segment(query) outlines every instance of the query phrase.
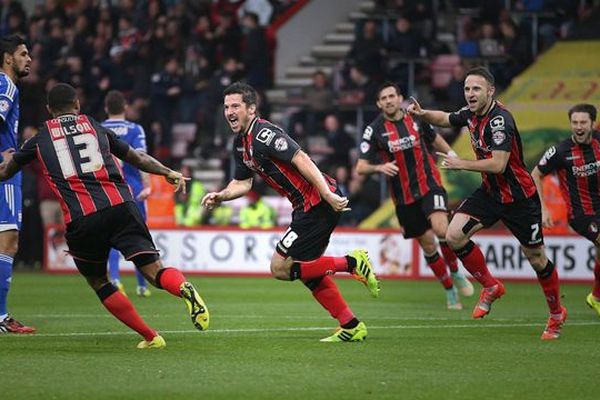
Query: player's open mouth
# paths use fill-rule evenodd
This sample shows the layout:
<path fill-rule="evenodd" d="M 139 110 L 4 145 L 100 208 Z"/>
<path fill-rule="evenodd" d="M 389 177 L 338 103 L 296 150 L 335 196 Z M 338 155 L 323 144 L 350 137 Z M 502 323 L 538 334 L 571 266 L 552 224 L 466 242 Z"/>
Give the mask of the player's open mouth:
<path fill-rule="evenodd" d="M 232 128 L 236 128 L 238 127 L 239 119 L 236 117 L 230 117 L 228 120 Z"/>

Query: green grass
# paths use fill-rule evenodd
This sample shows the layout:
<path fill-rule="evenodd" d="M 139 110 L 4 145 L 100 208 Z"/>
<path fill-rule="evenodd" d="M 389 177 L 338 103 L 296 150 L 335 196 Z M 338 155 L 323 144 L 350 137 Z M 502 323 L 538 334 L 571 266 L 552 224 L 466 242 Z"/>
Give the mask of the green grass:
<path fill-rule="evenodd" d="M 206 332 L 195 332 L 181 301 L 157 290 L 150 299 L 133 298 L 135 305 L 150 325 L 161 332 L 167 342 L 167 348 L 159 351 L 141 351 L 134 347 L 140 339 L 108 314 L 81 277 L 18 274 L 14 277 L 10 300 L 12 314 L 37 328 L 40 333 L 30 336 L 0 335 L 0 398 L 5 399 L 165 399 L 178 397 L 194 399 L 478 399 L 596 399 L 600 353 L 600 319 L 583 304 L 590 287 L 583 285 L 563 285 L 564 301 L 569 310 L 569 321 L 559 342 L 542 342 L 539 338 L 547 317 L 543 296 L 536 284 L 507 284 L 507 295 L 495 304 L 491 315 L 480 321 L 472 320 L 469 315 L 476 298 L 466 298 L 464 311 L 446 311 L 444 294 L 437 282 L 383 281 L 381 299 L 371 299 L 363 286 L 352 280 L 337 280 L 351 307 L 369 328 L 369 339 L 362 343 L 327 344 L 318 342 L 337 325 L 314 301 L 303 285 L 262 278 L 192 278 L 208 303 L 211 313 L 211 329 Z M 125 277 L 125 283 L 131 292 L 134 287 L 133 277 Z"/>

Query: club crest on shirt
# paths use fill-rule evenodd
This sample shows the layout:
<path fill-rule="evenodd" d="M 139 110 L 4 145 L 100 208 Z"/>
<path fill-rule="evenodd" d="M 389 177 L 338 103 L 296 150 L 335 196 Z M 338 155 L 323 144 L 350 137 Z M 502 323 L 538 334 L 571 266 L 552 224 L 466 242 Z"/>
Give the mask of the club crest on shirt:
<path fill-rule="evenodd" d="M 283 137 L 279 137 L 281 138 L 277 138 L 274 143 L 274 146 L 276 150 L 282 152 L 287 150 L 288 148 L 288 144 L 285 138 Z"/>
<path fill-rule="evenodd" d="M 362 153 L 367 153 L 369 151 L 370 147 L 369 143 L 365 142 L 362 142 L 360 146 L 360 149 Z"/>
<path fill-rule="evenodd" d="M 501 145 L 506 139 L 506 135 L 504 131 L 497 131 L 492 133 L 492 138 L 493 142 L 497 145 Z"/>
<path fill-rule="evenodd" d="M 8 101 L 4 100 L 0 100 L 0 112 L 7 112 L 10 107 L 10 105 Z"/>

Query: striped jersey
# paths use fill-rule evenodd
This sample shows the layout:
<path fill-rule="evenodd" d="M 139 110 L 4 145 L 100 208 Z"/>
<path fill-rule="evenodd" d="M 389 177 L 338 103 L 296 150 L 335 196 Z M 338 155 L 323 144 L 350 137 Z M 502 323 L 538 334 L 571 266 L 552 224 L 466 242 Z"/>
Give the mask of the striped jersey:
<path fill-rule="evenodd" d="M 18 149 L 18 130 L 20 109 L 19 106 L 19 92 L 16 86 L 5 72 L 0 72 L 0 151 L 4 151 L 10 148 Z M 19 186 L 21 185 L 21 173 L 19 172 L 10 179 L 2 183 L 7 183 Z"/>
<path fill-rule="evenodd" d="M 39 160 L 48 183 L 59 199 L 67 224 L 76 219 L 133 199 L 129 186 L 125 182 L 118 162 L 115 157 L 124 157 L 129 149 L 129 145 L 121 140 L 110 130 L 103 127 L 96 121 L 85 115 L 66 114 L 47 121 L 37 135 L 25 142 L 19 151 L 14 154 L 14 160 L 20 167 L 35 159 Z"/>
<path fill-rule="evenodd" d="M 549 148 L 542 157 L 537 166 L 543 174 L 556 173 L 559 179 L 561 194 L 567 206 L 569 221 L 584 216 L 600 216 L 600 132 L 594 131 L 592 135 L 592 140 L 590 144 L 577 144 L 570 138 L 564 140 L 555 146 Z"/>
<path fill-rule="evenodd" d="M 145 152 L 147 151 L 146 142 L 146 136 L 143 128 L 141 125 L 125 120 L 110 119 L 105 121 L 100 125 L 111 130 L 122 140 L 129 144 L 133 149 Z M 122 166 L 124 178 L 131 188 L 134 196 L 136 198 L 143 189 L 143 184 L 140 171 L 137 167 L 133 166 L 126 162 L 123 162 Z"/>
<path fill-rule="evenodd" d="M 430 190 L 442 187 L 439 172 L 429 148 L 437 135 L 429 124 L 417 123 L 410 115 L 405 114 L 403 118 L 397 121 L 391 121 L 386 119 L 381 115 L 365 128 L 360 147 L 359 158 L 374 163 L 380 161 L 384 163 L 393 162 L 399 167 L 399 173 L 393 177 L 387 176 L 389 189 L 393 200 L 396 205 L 408 205 L 413 203 L 426 195 Z"/>
<path fill-rule="evenodd" d="M 505 151 L 510 153 L 505 172 L 496 174 L 482 172 L 482 189 L 498 202 L 505 204 L 514 202 L 529 198 L 537 192 L 533 179 L 524 165 L 521 139 L 514 119 L 510 112 L 498 101 L 493 101 L 489 111 L 485 115 L 479 116 L 473 113 L 466 107 L 450 114 L 449 119 L 451 125 L 458 127 L 467 126 L 469 131 L 471 144 L 478 160 L 492 158 L 492 151 Z"/>
<path fill-rule="evenodd" d="M 236 166 L 233 179 L 240 180 L 250 179 L 255 172 L 261 176 L 263 180 L 283 196 L 287 197 L 295 210 L 307 211 L 322 201 L 321 197 L 318 191 L 291 163 L 292 158 L 300 149 L 299 145 L 280 128 L 264 119 L 255 118 L 251 123 L 247 132 L 238 134 L 234 141 L 234 154 Z M 337 185 L 335 181 L 324 173 L 323 175 L 331 191 L 335 192 Z"/>

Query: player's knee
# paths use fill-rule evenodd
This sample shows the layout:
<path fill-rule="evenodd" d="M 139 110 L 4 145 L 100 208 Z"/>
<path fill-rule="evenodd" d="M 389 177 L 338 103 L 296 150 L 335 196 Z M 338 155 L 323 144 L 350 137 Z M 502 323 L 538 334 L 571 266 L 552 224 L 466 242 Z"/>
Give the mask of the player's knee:
<path fill-rule="evenodd" d="M 453 249 L 458 249 L 464 246 L 468 240 L 464 234 L 460 229 L 453 229 L 449 227 L 446 233 L 445 238 L 449 246 Z"/>
<path fill-rule="evenodd" d="M 523 252 L 534 269 L 534 270 L 538 271 L 545 268 L 548 260 L 544 251 L 540 248 L 528 248 L 522 247 Z"/>
<path fill-rule="evenodd" d="M 18 233 L 7 232 L 2 235 L 2 240 L 0 240 L 0 254 L 9 255 L 7 256 L 14 257 L 18 250 Z"/>
<path fill-rule="evenodd" d="M 287 263 L 285 260 L 277 259 L 272 259 L 270 267 L 272 276 L 276 279 L 281 280 L 290 280 L 290 273 L 291 263 Z"/>

